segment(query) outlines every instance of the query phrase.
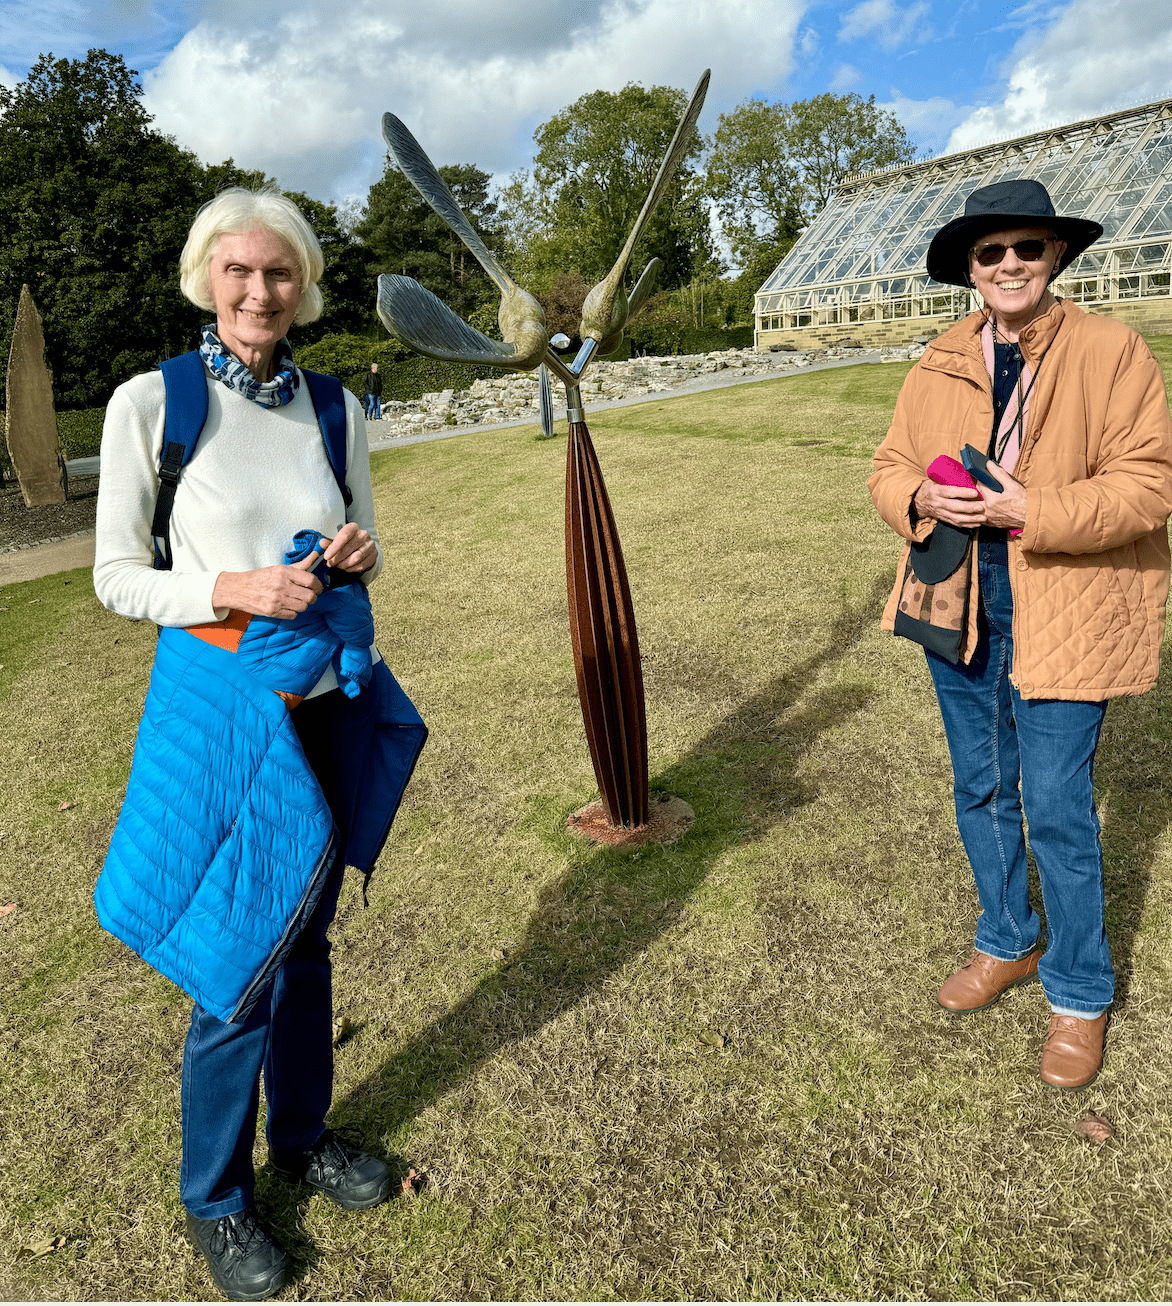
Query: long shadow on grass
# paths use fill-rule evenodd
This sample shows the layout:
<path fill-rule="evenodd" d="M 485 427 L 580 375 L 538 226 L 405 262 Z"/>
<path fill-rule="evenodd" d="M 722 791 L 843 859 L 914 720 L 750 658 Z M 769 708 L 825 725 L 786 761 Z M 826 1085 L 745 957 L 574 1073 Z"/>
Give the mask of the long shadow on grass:
<path fill-rule="evenodd" d="M 868 598 L 858 607 L 846 609 L 832 624 L 825 646 L 792 670 L 776 678 L 718 723 L 682 760 L 653 779 L 653 787 L 685 797 L 697 811 L 697 822 L 680 843 L 666 848 L 646 847 L 636 856 L 582 847 L 566 876 L 543 892 L 523 939 L 512 956 L 445 1015 L 396 1052 L 334 1108 L 336 1120 L 361 1124 L 372 1137 L 395 1129 L 465 1078 L 504 1046 L 527 1038 L 573 1005 L 672 926 L 715 862 L 731 847 L 753 839 L 792 809 L 813 800 L 816 792 L 798 774 L 802 757 L 821 734 L 840 725 L 864 707 L 874 692 L 868 684 L 843 682 L 819 689 L 809 688 L 819 674 L 850 658 L 853 647 L 876 620 L 890 582 L 887 576 L 877 579 Z"/>

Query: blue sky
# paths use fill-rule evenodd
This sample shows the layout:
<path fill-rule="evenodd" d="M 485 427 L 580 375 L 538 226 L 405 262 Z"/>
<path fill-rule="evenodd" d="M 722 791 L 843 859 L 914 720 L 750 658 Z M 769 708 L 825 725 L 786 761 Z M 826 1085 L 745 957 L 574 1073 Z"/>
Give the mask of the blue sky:
<path fill-rule="evenodd" d="M 500 178 L 529 164 L 533 128 L 586 91 L 637 81 L 691 87 L 705 65 L 714 71 L 701 129 L 711 132 L 719 116 L 751 95 L 790 101 L 830 90 L 872 95 L 901 118 L 920 151 L 933 152 L 1003 137 L 1172 94 L 1172 20 L 1165 0 L 1028 0 L 1020 5 L 912 0 L 511 0 L 508 5 L 482 0 L 197 0 L 0 0 L 0 80 L 13 85 L 42 51 L 77 58 L 96 45 L 122 54 L 141 74 L 155 123 L 208 162 L 232 156 L 243 166 L 263 168 L 283 184 L 328 200 L 362 195 L 382 169 L 379 117 L 388 108 L 404 118 L 437 162 L 473 162 Z"/>

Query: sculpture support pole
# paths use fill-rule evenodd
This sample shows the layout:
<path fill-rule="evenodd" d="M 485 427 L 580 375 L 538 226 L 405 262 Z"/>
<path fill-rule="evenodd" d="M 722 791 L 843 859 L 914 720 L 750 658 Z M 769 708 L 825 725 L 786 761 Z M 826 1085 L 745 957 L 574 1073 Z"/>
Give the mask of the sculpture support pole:
<path fill-rule="evenodd" d="M 566 480 L 566 549 L 568 606 L 576 675 L 586 734 L 603 806 L 612 826 L 643 826 L 648 820 L 648 773 L 646 720 L 640 656 L 633 609 L 621 546 L 602 473 L 576 395 L 570 396 L 570 420 Z"/>

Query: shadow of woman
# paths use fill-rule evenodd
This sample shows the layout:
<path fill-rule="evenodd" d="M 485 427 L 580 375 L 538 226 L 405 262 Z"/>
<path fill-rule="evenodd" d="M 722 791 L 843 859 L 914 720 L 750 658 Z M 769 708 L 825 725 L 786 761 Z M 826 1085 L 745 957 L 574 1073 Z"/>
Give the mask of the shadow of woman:
<path fill-rule="evenodd" d="M 385 1136 L 474 1073 L 480 1064 L 506 1046 L 526 1038 L 569 1009 L 672 926 L 715 862 L 731 847 L 754 839 L 793 809 L 817 796 L 798 774 L 800 760 L 819 735 L 842 724 L 865 706 L 873 692 L 869 686 L 842 680 L 823 688 L 809 688 L 819 674 L 849 659 L 852 649 L 877 620 L 891 580 L 886 576 L 877 578 L 866 601 L 839 614 L 823 647 L 787 673 L 777 676 L 713 727 L 682 759 L 653 778 L 652 789 L 666 789 L 691 802 L 699 815 L 680 843 L 666 847 L 644 846 L 637 858 L 607 849 L 582 849 L 565 875 L 543 891 L 519 947 L 497 970 L 486 976 L 448 1012 L 392 1053 L 381 1067 L 334 1104 L 333 1118 L 363 1127 L 370 1137 Z"/>

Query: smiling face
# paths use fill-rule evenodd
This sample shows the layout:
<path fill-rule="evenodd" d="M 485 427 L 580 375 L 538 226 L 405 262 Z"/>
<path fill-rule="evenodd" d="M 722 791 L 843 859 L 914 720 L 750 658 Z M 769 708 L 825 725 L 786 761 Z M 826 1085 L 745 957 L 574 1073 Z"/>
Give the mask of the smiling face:
<path fill-rule="evenodd" d="M 208 278 L 217 318 L 217 332 L 223 342 L 262 382 L 273 378 L 272 360 L 276 344 L 287 334 L 302 296 L 301 274 L 296 254 L 290 244 L 280 236 L 263 229 L 223 234 L 218 240 L 210 262 Z"/>
<path fill-rule="evenodd" d="M 1051 275 L 1066 248 L 1065 243 L 1055 238 L 1053 231 L 1045 227 L 1029 227 L 987 233 L 975 239 L 968 266 L 976 288 L 996 316 L 999 329 L 1003 328 L 1012 340 L 1031 319 L 1046 294 Z M 1012 247 L 1013 243 L 1031 239 L 1046 239 L 1046 244 L 1041 258 L 1035 261 L 1022 260 Z M 990 266 L 981 266 L 976 255 L 989 245 L 1001 245 L 1007 247 L 1001 262 Z"/>

